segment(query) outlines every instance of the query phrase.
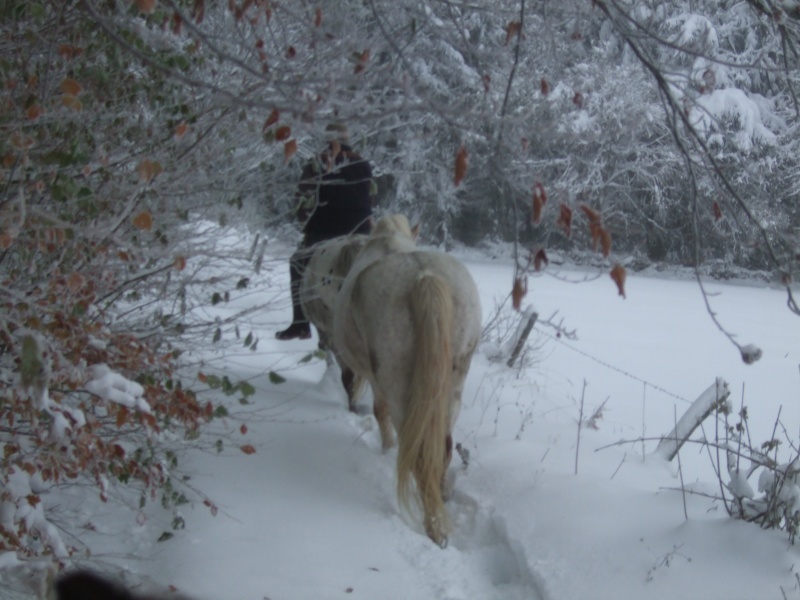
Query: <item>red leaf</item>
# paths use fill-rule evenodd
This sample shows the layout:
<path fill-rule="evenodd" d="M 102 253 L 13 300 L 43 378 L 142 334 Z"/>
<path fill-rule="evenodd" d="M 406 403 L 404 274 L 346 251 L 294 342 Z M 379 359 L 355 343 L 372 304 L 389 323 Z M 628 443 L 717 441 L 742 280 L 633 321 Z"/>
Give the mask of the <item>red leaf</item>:
<path fill-rule="evenodd" d="M 610 272 L 610 276 L 617 286 L 619 295 L 623 296 L 623 298 L 626 298 L 625 289 L 624 289 L 626 277 L 627 274 L 625 268 L 620 265 L 621 264 L 616 264 Z"/>
<path fill-rule="evenodd" d="M 721 208 L 718 202 L 714 201 L 712 205 L 712 210 L 716 221 L 718 221 L 723 218 L 723 214 Z"/>
<path fill-rule="evenodd" d="M 565 204 L 561 204 L 559 217 L 557 221 L 557 225 L 563 228 L 566 236 L 569 237 L 571 236 L 571 229 L 573 214 L 573 212 L 571 208 Z"/>
<path fill-rule="evenodd" d="M 315 27 L 320 27 L 322 23 L 322 9 L 318 7 L 315 11 L 314 24 Z"/>
<path fill-rule="evenodd" d="M 278 127 L 275 133 L 275 139 L 278 141 L 283 141 L 288 140 L 291 135 L 291 127 L 287 125 L 283 125 L 285 126 Z"/>
<path fill-rule="evenodd" d="M 180 139 L 185 135 L 188 130 L 188 124 L 184 121 L 176 126 L 175 131 L 175 138 Z"/>
<path fill-rule="evenodd" d="M 121 405 L 117 411 L 117 417 L 116 424 L 118 429 L 123 426 L 128 419 L 128 409 Z"/>
<path fill-rule="evenodd" d="M 177 35 L 181 33 L 182 25 L 183 20 L 181 14 L 176 11 L 172 17 L 172 32 Z"/>
<path fill-rule="evenodd" d="M 132 224 L 138 229 L 146 231 L 151 229 L 153 225 L 153 220 L 152 216 L 149 211 L 145 210 L 137 214 L 132 220 Z"/>
<path fill-rule="evenodd" d="M 536 272 L 541 271 L 543 267 L 547 266 L 549 263 L 545 250 L 543 249 L 539 249 L 535 256 L 534 261 L 534 268 Z"/>
<path fill-rule="evenodd" d="M 541 222 L 544 202 L 540 196 L 534 194 L 532 204 L 532 215 L 531 219 L 533 224 L 537 225 Z"/>
<path fill-rule="evenodd" d="M 514 21 L 509 23 L 506 27 L 506 35 L 505 44 L 507 45 L 513 37 L 520 35 L 522 23 L 518 21 Z"/>
<path fill-rule="evenodd" d="M 534 185 L 533 196 L 533 203 L 532 220 L 535 225 L 541 222 L 543 208 L 547 201 L 547 196 L 546 191 L 543 185 L 540 181 L 536 181 Z"/>
<path fill-rule="evenodd" d="M 370 50 L 365 48 L 360 54 L 355 52 L 354 56 L 357 63 L 354 69 L 354 73 L 358 74 L 364 71 L 367 63 L 370 57 Z"/>
<path fill-rule="evenodd" d="M 297 141 L 294 138 L 285 142 L 284 147 L 284 157 L 285 163 L 288 163 L 297 151 L 298 147 Z"/>
<path fill-rule="evenodd" d="M 514 284 L 512 291 L 512 305 L 515 310 L 519 311 L 521 306 L 521 302 L 523 298 L 527 293 L 527 278 L 516 278 Z"/>
<path fill-rule="evenodd" d="M 543 184 L 539 181 L 536 181 L 534 185 L 534 196 L 538 196 L 542 199 L 542 203 L 546 205 L 547 199 L 547 194 Z"/>
<path fill-rule="evenodd" d="M 156 0 L 135 0 L 135 4 L 139 11 L 143 13 L 148 14 L 154 12 L 156 4 Z"/>
<path fill-rule="evenodd" d="M 256 453 L 256 449 L 251 445 L 247 444 L 240 447 L 241 451 L 246 454 L 249 455 Z"/>
<path fill-rule="evenodd" d="M 462 182 L 466 174 L 468 166 L 468 150 L 462 145 L 457 152 L 455 162 L 455 168 L 454 183 L 456 187 Z"/>
<path fill-rule="evenodd" d="M 195 0 L 192 12 L 192 16 L 197 24 L 201 24 L 204 18 L 205 6 L 205 0 Z"/>
<path fill-rule="evenodd" d="M 280 113 L 277 109 L 273 109 L 267 119 L 263 127 L 262 131 L 265 131 L 279 120 Z"/>
<path fill-rule="evenodd" d="M 548 81 L 544 78 L 543 77 L 540 81 L 540 89 L 541 93 L 543 96 L 547 96 L 550 92 L 551 91 L 551 87 Z"/>
<path fill-rule="evenodd" d="M 240 431 L 242 435 L 246 435 L 248 431 L 246 424 L 242 424 L 240 428 Z"/>
<path fill-rule="evenodd" d="M 585 204 L 581 204 L 580 207 L 591 223 L 601 224 L 602 220 L 600 213 L 594 209 Z"/>

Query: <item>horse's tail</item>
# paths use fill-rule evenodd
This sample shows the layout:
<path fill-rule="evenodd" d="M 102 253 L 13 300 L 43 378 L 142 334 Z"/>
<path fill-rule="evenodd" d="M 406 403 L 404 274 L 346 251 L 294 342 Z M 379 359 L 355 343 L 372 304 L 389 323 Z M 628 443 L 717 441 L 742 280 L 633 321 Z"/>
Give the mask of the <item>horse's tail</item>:
<path fill-rule="evenodd" d="M 419 500 L 424 510 L 426 531 L 434 542 L 444 546 L 447 541 L 448 523 L 442 495 L 442 485 L 446 467 L 447 445 L 450 423 L 450 383 L 453 363 L 451 341 L 453 306 L 449 285 L 441 278 L 431 272 L 424 272 L 418 276 L 411 294 L 411 309 L 414 325 L 415 349 L 416 353 L 406 416 L 398 434 L 399 442 L 397 465 L 398 475 L 398 496 L 401 506 L 409 510 L 411 487 L 410 475 L 414 475 Z"/>

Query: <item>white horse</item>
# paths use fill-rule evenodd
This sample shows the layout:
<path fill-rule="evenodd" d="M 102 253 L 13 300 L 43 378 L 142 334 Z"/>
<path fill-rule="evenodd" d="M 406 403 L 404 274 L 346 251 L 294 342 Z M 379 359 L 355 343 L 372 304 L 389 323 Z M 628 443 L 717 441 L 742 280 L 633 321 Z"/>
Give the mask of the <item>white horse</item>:
<path fill-rule="evenodd" d="M 423 511 L 426 534 L 437 544 L 445 547 L 449 528 L 443 493 L 444 478 L 452 455 L 452 428 L 460 410 L 464 382 L 481 333 L 481 310 L 476 284 L 464 266 L 451 256 L 442 253 L 417 250 L 406 217 L 396 216 L 379 222 L 348 274 L 336 299 L 333 323 L 334 346 L 344 362 L 358 375 L 370 382 L 374 396 L 374 412 L 379 425 L 383 449 L 394 446 L 393 424 L 399 441 L 397 464 L 398 498 L 401 507 L 409 511 L 413 488 L 411 477 L 416 483 L 416 498 Z"/>
<path fill-rule="evenodd" d="M 311 256 L 305 269 L 300 288 L 300 298 L 304 313 L 308 319 L 317 329 L 320 342 L 320 348 L 333 354 L 341 370 L 341 380 L 348 397 L 348 408 L 355 413 L 355 407 L 362 380 L 354 375 L 353 371 L 343 363 L 332 344 L 333 309 L 339 290 L 355 259 L 361 252 L 370 236 L 354 234 L 325 241 L 310 247 Z"/>

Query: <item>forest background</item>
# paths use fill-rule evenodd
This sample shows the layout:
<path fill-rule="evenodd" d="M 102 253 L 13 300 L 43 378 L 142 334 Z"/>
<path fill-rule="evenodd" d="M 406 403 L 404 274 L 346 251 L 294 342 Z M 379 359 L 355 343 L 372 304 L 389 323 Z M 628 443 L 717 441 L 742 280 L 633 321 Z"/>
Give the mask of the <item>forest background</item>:
<path fill-rule="evenodd" d="M 205 423 L 227 412 L 208 390 L 245 398 L 254 392 L 247 383 L 204 373 L 192 350 L 235 343 L 257 351 L 258 339 L 236 325 L 241 313 L 220 321 L 203 309 L 246 292 L 251 274 L 259 272 L 271 237 L 293 231 L 294 191 L 301 164 L 319 150 L 327 123 L 346 123 L 354 146 L 374 163 L 380 212 L 402 212 L 421 224 L 423 240 L 441 247 L 511 245 L 517 268 L 508 290 L 519 301 L 528 274 L 556 255 L 613 272 L 622 294 L 625 271 L 668 265 L 687 266 L 702 274 L 725 278 L 746 273 L 785 288 L 789 310 L 799 314 L 791 283 L 800 263 L 800 102 L 797 97 L 800 5 L 796 0 L 699 1 L 461 2 L 428 0 L 286 1 L 122 0 L 40 1 L 6 0 L 0 4 L 0 531 L 0 550 L 22 561 L 52 555 L 64 564 L 88 551 L 69 532 L 77 527 L 44 500 L 62 485 L 87 485 L 106 499 L 112 486 L 129 485 L 145 502 L 179 503 L 185 499 L 173 482 L 179 461 L 172 442 L 196 438 Z M 246 256 L 216 244 L 230 227 L 246 227 L 259 234 Z M 745 362 L 758 359 L 751 347 L 739 347 Z M 720 322 L 721 335 L 736 339 Z"/>

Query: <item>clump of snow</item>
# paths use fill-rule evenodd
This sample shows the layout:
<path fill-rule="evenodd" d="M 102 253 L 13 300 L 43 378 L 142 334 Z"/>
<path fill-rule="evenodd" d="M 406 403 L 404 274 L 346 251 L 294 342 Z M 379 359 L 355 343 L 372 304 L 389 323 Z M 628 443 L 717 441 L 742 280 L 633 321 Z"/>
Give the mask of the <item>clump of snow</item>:
<path fill-rule="evenodd" d="M 144 390 L 141 385 L 128 379 L 113 371 L 106 364 L 98 364 L 89 368 L 91 379 L 85 386 L 88 391 L 108 401 L 130 408 L 134 408 L 142 412 L 150 413 L 151 409 L 147 401 L 143 398 Z"/>
<path fill-rule="evenodd" d="M 744 91 L 734 88 L 716 89 L 696 99 L 695 105 L 690 114 L 690 119 L 694 127 L 708 136 L 713 142 L 716 138 L 711 137 L 722 130 L 721 123 L 730 123 L 736 130 L 733 139 L 737 148 L 745 153 L 751 151 L 756 144 L 775 145 L 778 137 L 765 126 L 761 107 L 763 103 L 760 96 L 758 101 L 754 99 L 758 95 L 748 96 Z"/>

